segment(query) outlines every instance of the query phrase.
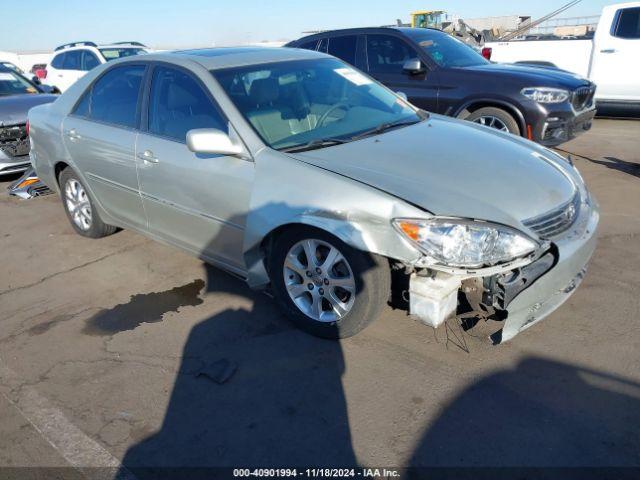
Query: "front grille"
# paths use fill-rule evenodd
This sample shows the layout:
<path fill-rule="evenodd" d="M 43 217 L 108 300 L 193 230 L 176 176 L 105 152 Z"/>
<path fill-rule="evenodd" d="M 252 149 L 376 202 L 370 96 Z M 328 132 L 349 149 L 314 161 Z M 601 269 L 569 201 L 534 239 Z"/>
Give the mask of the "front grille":
<path fill-rule="evenodd" d="M 530 228 L 537 233 L 540 237 L 545 239 L 555 237 L 567 230 L 573 225 L 579 214 L 580 204 L 580 194 L 577 192 L 573 199 L 560 207 L 542 215 L 525 220 L 524 225 Z"/>
<path fill-rule="evenodd" d="M 580 111 L 584 109 L 589 108 L 593 105 L 593 100 L 595 92 L 595 86 L 593 85 L 586 86 L 580 87 L 573 92 L 572 99 L 572 106 L 576 111 Z"/>
<path fill-rule="evenodd" d="M 26 129 L 26 124 L 19 125 L 0 127 L 0 150 L 8 156 L 13 157 L 25 155 L 29 154 L 29 141 Z"/>

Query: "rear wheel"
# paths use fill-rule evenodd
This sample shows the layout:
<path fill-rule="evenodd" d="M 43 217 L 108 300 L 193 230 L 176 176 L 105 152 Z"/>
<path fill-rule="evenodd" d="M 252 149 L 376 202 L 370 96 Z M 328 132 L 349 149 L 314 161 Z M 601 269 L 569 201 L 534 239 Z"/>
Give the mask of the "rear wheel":
<path fill-rule="evenodd" d="M 61 195 L 65 211 L 72 226 L 77 233 L 83 236 L 91 238 L 100 238 L 111 234 L 116 231 L 116 227 L 104 223 L 101 219 L 93 203 L 85 186 L 78 176 L 71 168 L 66 168 L 60 173 L 59 182 Z"/>
<path fill-rule="evenodd" d="M 517 135 L 521 134 L 520 129 L 517 122 L 510 113 L 499 108 L 491 107 L 483 107 L 473 112 L 464 119 L 478 124 Z"/>
<path fill-rule="evenodd" d="M 359 332 L 378 317 L 387 302 L 390 290 L 390 274 L 388 265 L 385 259 L 354 249 L 335 237 L 323 231 L 306 227 L 299 227 L 283 233 L 275 243 L 269 259 L 269 269 L 276 299 L 287 315 L 299 328 L 316 336 L 335 339 L 349 337 Z"/>

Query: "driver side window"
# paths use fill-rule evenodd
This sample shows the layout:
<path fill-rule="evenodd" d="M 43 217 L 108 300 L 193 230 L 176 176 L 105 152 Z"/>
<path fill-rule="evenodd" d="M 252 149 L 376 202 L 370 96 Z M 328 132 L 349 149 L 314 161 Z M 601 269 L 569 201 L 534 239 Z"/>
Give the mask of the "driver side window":
<path fill-rule="evenodd" d="M 221 115 L 199 83 L 190 75 L 178 69 L 163 67 L 156 67 L 153 74 L 149 101 L 148 124 L 148 129 L 150 133 L 181 142 L 186 142 L 186 135 L 189 130 L 200 128 L 213 128 L 228 132 L 227 123 Z"/>
<path fill-rule="evenodd" d="M 401 74 L 403 71 L 403 66 L 406 61 L 412 59 L 419 57 L 416 51 L 401 39 L 390 35 L 367 35 L 367 40 L 366 44 L 368 65 L 370 73 L 394 74 Z"/>

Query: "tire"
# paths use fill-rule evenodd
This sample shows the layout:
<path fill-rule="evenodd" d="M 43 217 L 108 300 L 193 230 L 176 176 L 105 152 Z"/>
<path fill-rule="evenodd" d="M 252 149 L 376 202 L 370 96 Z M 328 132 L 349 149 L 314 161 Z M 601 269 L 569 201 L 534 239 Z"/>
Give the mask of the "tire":
<path fill-rule="evenodd" d="M 102 221 L 96 208 L 93 200 L 90 196 L 86 187 L 80 178 L 71 168 L 67 167 L 60 173 L 59 180 L 61 199 L 69 221 L 76 232 L 80 235 L 91 238 L 101 238 L 112 234 L 118 229 L 114 226 L 106 224 Z M 72 208 L 75 203 L 76 208 Z"/>
<path fill-rule="evenodd" d="M 390 269 L 386 259 L 354 249 L 335 237 L 321 230 L 309 227 L 295 227 L 282 233 L 274 243 L 268 259 L 269 271 L 274 295 L 276 300 L 284 312 L 294 324 L 304 331 L 318 337 L 332 339 L 346 338 L 357 334 L 377 318 L 387 303 L 390 293 Z M 321 274 L 305 263 L 307 251 L 314 251 L 316 255 L 315 263 Z M 332 261 L 327 272 L 322 271 L 326 260 Z M 330 258 L 334 248 L 338 255 Z M 320 320 L 318 316 L 318 301 L 320 305 Z"/>
<path fill-rule="evenodd" d="M 466 120 L 517 135 L 521 135 L 520 129 L 517 122 L 512 115 L 503 109 L 492 107 L 483 107 L 473 112 L 464 118 Z M 494 123 L 490 123 L 492 119 Z"/>

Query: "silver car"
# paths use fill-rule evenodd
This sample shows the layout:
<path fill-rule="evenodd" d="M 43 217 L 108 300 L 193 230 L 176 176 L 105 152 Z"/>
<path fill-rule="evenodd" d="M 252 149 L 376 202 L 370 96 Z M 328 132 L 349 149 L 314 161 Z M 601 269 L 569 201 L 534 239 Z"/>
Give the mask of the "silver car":
<path fill-rule="evenodd" d="M 576 168 L 565 158 L 523 139 L 484 127 L 422 112 L 366 75 L 334 58 L 320 53 L 296 49 L 222 48 L 147 55 L 117 61 L 95 68 L 52 104 L 31 109 L 31 158 L 40 179 L 59 192 L 72 226 L 80 234 L 95 239 L 115 232 L 117 227 L 132 229 L 185 250 L 214 265 L 244 277 L 253 289 L 270 288 L 287 316 L 303 330 L 322 337 L 337 338 L 354 335 L 375 319 L 390 300 L 434 328 L 457 315 L 495 323 L 494 342 L 506 341 L 557 309 L 579 285 L 595 246 L 598 209 Z"/>

